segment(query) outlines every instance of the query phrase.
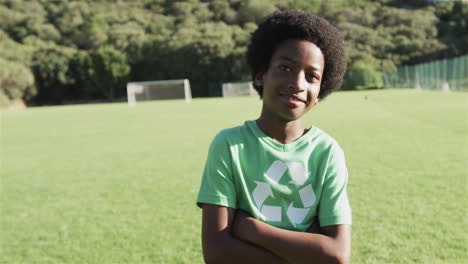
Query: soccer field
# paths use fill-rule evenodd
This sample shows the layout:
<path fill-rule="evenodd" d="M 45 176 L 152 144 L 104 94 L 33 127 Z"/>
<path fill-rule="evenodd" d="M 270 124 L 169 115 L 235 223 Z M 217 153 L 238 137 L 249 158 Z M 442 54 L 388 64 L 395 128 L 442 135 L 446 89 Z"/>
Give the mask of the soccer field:
<path fill-rule="evenodd" d="M 131 108 L 124 104 L 113 104 L 43 107 L 1 113 L 1 234 L 0 263 L 202 263 L 200 236 L 201 210 L 194 205 L 202 171 L 210 141 L 219 130 L 241 124 L 244 120 L 258 118 L 262 101 L 253 97 L 194 99 L 190 104 L 180 100 L 143 103 Z M 467 258 L 468 203 L 467 186 L 468 166 L 468 93 L 423 92 L 412 90 L 375 90 L 359 92 L 341 92 L 333 94 L 305 116 L 304 124 L 317 126 L 335 138 L 345 151 L 350 174 L 348 190 L 353 213 L 353 230 L 352 263 L 463 263 Z"/>

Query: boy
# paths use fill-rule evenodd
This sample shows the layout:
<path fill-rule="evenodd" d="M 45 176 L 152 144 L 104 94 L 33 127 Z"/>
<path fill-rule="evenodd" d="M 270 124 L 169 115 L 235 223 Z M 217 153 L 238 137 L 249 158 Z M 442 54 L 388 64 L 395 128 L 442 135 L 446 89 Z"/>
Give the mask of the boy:
<path fill-rule="evenodd" d="M 340 86 L 346 67 L 343 41 L 338 31 L 325 20 L 301 11 L 289 10 L 276 12 L 266 19 L 253 34 L 247 53 L 248 64 L 251 68 L 254 87 L 263 99 L 263 107 L 259 118 L 254 121 L 247 121 L 241 126 L 221 131 L 212 142 L 205 167 L 197 203 L 203 209 L 202 228 L 202 243 L 205 262 L 213 263 L 348 263 L 350 254 L 351 242 L 351 212 L 346 194 L 347 172 L 343 153 L 337 142 L 316 127 L 306 129 L 301 122 L 301 117 L 322 99 Z"/>

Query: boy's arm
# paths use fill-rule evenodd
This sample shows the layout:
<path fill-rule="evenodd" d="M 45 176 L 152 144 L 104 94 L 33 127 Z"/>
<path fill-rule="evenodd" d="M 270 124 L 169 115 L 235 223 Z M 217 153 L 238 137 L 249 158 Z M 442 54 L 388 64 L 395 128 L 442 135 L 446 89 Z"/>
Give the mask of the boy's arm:
<path fill-rule="evenodd" d="M 236 210 L 232 208 L 219 206 L 210 204 L 203 204 L 202 231 L 202 244 L 204 259 L 206 263 L 241 263 L 245 264 L 250 263 L 286 263 L 286 262 L 270 252 L 262 248 L 236 238 L 231 233 L 231 228 Z"/>
<path fill-rule="evenodd" d="M 306 232 L 300 232 L 287 230 L 275 227 L 255 219 L 243 212 L 238 210 L 233 226 L 233 232 L 236 237 L 273 252 L 287 261 L 293 263 L 349 263 L 351 247 L 351 229 L 350 225 L 339 225 L 320 227 L 321 234 L 311 233 L 311 229 Z"/>

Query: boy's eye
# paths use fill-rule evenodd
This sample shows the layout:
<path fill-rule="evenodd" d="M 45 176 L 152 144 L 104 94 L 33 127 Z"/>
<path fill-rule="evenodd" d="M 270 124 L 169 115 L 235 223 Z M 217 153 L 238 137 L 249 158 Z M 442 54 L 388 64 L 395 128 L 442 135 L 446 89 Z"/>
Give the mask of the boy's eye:
<path fill-rule="evenodd" d="M 288 66 L 284 65 L 279 65 L 278 67 L 280 70 L 290 72 L 291 70 L 292 69 Z"/>
<path fill-rule="evenodd" d="M 318 80 L 320 78 L 315 74 L 307 74 L 306 77 L 309 82 L 314 82 Z"/>

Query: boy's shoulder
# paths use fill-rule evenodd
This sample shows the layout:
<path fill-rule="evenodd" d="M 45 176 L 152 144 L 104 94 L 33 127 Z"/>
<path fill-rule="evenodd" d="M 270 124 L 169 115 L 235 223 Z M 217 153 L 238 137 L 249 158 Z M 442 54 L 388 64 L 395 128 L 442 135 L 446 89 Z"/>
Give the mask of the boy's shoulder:
<path fill-rule="evenodd" d="M 251 130 L 252 122 L 256 122 L 255 121 L 249 120 L 244 122 L 244 124 L 233 127 L 223 129 L 219 132 L 217 134 L 215 138 L 216 139 L 220 140 L 233 139 L 238 138 L 243 136 Z"/>
<path fill-rule="evenodd" d="M 210 151 L 218 151 L 220 150 L 224 151 L 235 145 L 241 145 L 252 139 L 252 136 L 247 124 L 250 121 L 247 121 L 242 125 L 223 129 L 216 134 L 211 143 L 210 147 Z"/>
<path fill-rule="evenodd" d="M 343 149 L 341 147 L 335 138 L 334 138 L 322 130 L 316 127 L 313 127 L 314 131 L 314 138 L 311 140 L 315 142 L 315 144 L 316 148 L 320 149 L 325 152 L 334 155 L 344 155 Z"/>

